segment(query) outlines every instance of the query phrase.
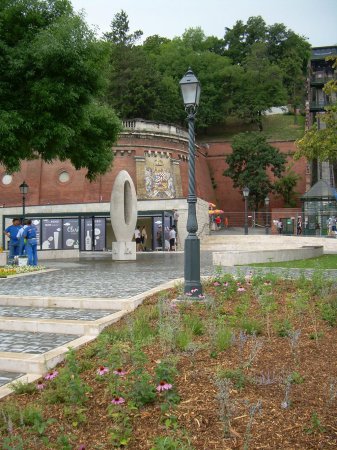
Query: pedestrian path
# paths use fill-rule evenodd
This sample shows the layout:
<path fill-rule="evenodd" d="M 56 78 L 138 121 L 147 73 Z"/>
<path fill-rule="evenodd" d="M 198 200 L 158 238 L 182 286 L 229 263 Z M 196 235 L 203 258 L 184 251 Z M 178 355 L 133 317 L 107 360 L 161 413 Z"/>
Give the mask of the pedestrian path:
<path fill-rule="evenodd" d="M 51 261 L 46 263 L 48 267 L 55 270 L 23 277 L 0 279 L 0 386 L 4 386 L 12 381 L 20 379 L 31 381 L 39 377 L 61 360 L 69 347 L 77 347 L 95 338 L 102 329 L 117 320 L 138 305 L 144 293 L 170 280 L 183 277 L 183 254 L 164 254 L 159 252 L 155 254 L 137 254 L 137 261 L 129 263 L 120 263 L 111 261 L 111 254 L 101 254 L 78 261 Z M 8 387 L 0 387 L 0 397 L 9 393 Z M 204 270 L 209 270 L 210 264 L 206 262 Z M 206 254 L 205 261 L 210 261 Z"/>

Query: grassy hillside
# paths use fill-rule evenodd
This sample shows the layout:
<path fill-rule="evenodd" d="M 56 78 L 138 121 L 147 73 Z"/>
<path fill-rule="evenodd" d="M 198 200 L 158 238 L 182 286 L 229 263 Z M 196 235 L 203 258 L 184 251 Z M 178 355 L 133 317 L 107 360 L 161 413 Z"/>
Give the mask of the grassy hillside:
<path fill-rule="evenodd" d="M 270 140 L 295 140 L 303 136 L 305 119 L 303 116 L 298 116 L 297 120 L 298 124 L 294 125 L 294 115 L 279 114 L 277 115 L 264 116 L 263 121 L 263 130 L 264 132 Z M 198 140 L 200 141 L 229 140 L 236 134 L 247 131 L 257 131 L 257 125 L 248 123 L 236 118 L 228 118 L 225 123 L 207 130 L 207 133 L 198 133 Z"/>

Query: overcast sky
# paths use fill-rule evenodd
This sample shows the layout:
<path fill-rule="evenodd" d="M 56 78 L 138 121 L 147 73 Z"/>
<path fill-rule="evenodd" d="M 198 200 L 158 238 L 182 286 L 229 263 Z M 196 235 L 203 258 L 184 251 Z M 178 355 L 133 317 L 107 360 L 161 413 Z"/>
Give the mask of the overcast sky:
<path fill-rule="evenodd" d="M 283 23 L 296 33 L 307 37 L 312 46 L 337 45 L 337 0 L 71 0 L 76 11 L 83 9 L 86 15 L 86 20 L 90 26 L 98 26 L 101 33 L 109 30 L 111 22 L 115 14 L 123 9 L 127 13 L 131 32 L 139 29 L 143 31 L 145 38 L 155 34 L 165 37 L 171 38 L 182 35 L 186 28 L 201 26 L 207 36 L 214 35 L 223 38 L 225 27 L 231 28 L 238 19 L 245 22 L 251 16 L 261 15 L 267 24 Z"/>

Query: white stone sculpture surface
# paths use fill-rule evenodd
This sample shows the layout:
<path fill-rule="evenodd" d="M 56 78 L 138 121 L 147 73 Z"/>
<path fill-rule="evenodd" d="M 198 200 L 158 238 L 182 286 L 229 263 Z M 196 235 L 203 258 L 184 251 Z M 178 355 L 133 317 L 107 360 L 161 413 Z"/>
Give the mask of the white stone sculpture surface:
<path fill-rule="evenodd" d="M 132 241 L 137 221 L 137 198 L 134 184 L 128 172 L 123 169 L 117 176 L 114 183 L 111 196 L 110 208 L 111 224 L 117 241 L 112 243 L 112 260 L 136 260 L 136 243 Z"/>

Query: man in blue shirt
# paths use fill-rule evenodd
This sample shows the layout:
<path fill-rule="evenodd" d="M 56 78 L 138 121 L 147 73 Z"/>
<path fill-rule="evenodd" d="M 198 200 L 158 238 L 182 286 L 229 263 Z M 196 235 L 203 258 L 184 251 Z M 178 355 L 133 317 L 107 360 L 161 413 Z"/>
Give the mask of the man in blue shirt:
<path fill-rule="evenodd" d="M 27 227 L 24 229 L 23 236 L 26 240 L 26 251 L 28 259 L 28 265 L 35 266 L 37 265 L 37 235 L 36 230 L 34 226 L 32 226 L 32 222 L 29 218 L 29 220 L 27 220 Z"/>
<path fill-rule="evenodd" d="M 9 253 L 8 262 L 11 264 L 15 263 L 14 262 L 14 257 L 19 255 L 19 250 L 20 242 L 17 236 L 20 229 L 21 228 L 20 221 L 18 218 L 14 218 L 11 225 L 5 229 L 5 232 L 6 236 L 10 239 L 9 244 Z"/>

